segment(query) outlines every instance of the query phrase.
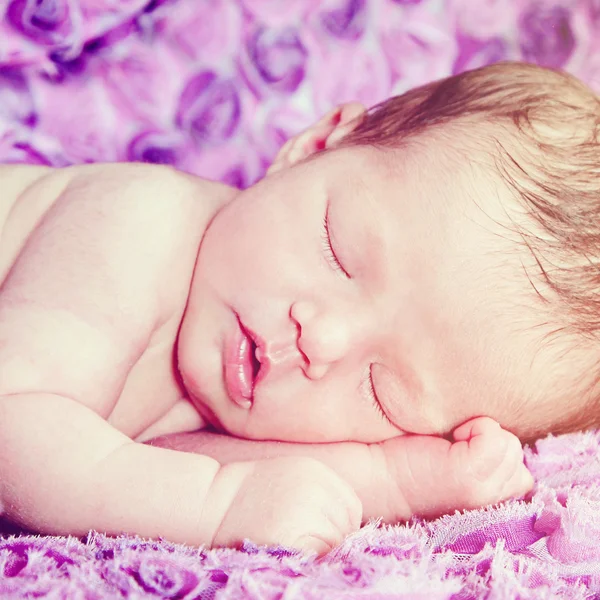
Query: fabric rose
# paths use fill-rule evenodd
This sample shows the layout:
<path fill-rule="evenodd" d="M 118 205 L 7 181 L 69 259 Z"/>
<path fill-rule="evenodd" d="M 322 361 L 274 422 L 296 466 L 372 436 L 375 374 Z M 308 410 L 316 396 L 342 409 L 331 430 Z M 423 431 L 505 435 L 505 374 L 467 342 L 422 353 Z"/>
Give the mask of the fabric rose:
<path fill-rule="evenodd" d="M 320 17 L 325 30 L 334 37 L 346 40 L 357 40 L 364 34 L 367 14 L 365 0 L 344 0 L 342 5 L 334 9 L 322 13 Z"/>
<path fill-rule="evenodd" d="M 169 132 L 148 131 L 141 133 L 131 140 L 127 148 L 125 160 L 129 161 L 178 166 L 186 150 L 185 138 L 180 132 Z"/>
<path fill-rule="evenodd" d="M 521 16 L 519 27 L 520 48 L 524 59 L 548 67 L 560 68 L 564 66 L 571 56 L 575 47 L 575 38 L 571 26 L 571 14 L 566 7 L 558 5 L 548 7 L 540 3 L 532 6 Z"/>
<path fill-rule="evenodd" d="M 162 126 L 170 125 L 173 117 L 173 106 L 165 101 L 165 98 L 175 99 L 181 87 L 181 81 L 185 81 L 187 74 L 179 63 L 170 56 L 164 47 L 158 43 L 152 46 L 136 41 L 123 44 L 119 56 L 112 56 L 102 50 L 94 57 L 95 75 L 101 80 L 123 128 L 128 129 L 132 123 L 149 127 L 156 123 Z M 161 61 L 156 60 L 157 52 L 163 57 Z"/>
<path fill-rule="evenodd" d="M 39 129 L 18 125 L 0 118 L 0 162 L 14 164 L 25 164 L 55 166 L 62 167 L 73 163 L 73 161 L 66 158 L 60 141 L 50 136 L 45 136 Z"/>
<path fill-rule="evenodd" d="M 157 164 L 170 165 L 183 171 L 221 182 L 236 188 L 242 189 L 253 183 L 262 176 L 268 165 L 261 161 L 258 152 L 240 151 L 236 138 L 232 141 L 226 140 L 219 146 L 218 153 L 211 148 L 205 149 L 193 143 L 188 135 L 181 131 L 167 131 L 151 130 L 141 132 L 129 142 L 120 160 Z"/>
<path fill-rule="evenodd" d="M 237 165 L 232 168 L 220 177 L 220 181 L 225 184 L 238 189 L 245 189 L 249 184 L 247 174 L 245 169 L 243 165 Z"/>
<path fill-rule="evenodd" d="M 584 6 L 586 13 L 585 18 L 589 20 L 593 27 L 596 28 L 600 25 L 600 0 L 589 0 Z"/>
<path fill-rule="evenodd" d="M 66 0 L 12 0 L 8 6 L 5 17 L 10 24 L 21 33 L 41 45 L 54 47 L 62 52 L 65 57 L 74 57 L 80 52 L 82 44 L 81 33 L 81 15 L 77 4 Z"/>
<path fill-rule="evenodd" d="M 38 149 L 33 145 L 31 128 L 16 125 L 9 120 L 4 120 L 0 114 L 0 159 L 2 163 L 21 164 L 51 165 L 51 161 Z M 2 507 L 0 503 L 0 515 L 2 511 Z"/>
<path fill-rule="evenodd" d="M 233 136 L 239 125 L 241 114 L 241 104 L 235 85 L 231 80 L 221 77 L 213 71 L 207 70 L 199 73 L 189 80 L 179 98 L 176 120 L 177 126 L 190 134 L 197 143 L 216 145 Z"/>
<path fill-rule="evenodd" d="M 11 147 L 6 149 L 6 152 L 2 151 L 2 144 L 0 141 L 0 152 L 2 156 L 2 164 L 24 164 L 50 166 L 54 163 L 47 157 L 27 142 L 17 142 L 11 145 Z"/>
<path fill-rule="evenodd" d="M 322 0 L 241 0 L 241 2 L 253 21 L 256 20 L 269 27 L 279 28 L 296 25 L 305 22 L 309 16 L 322 5 Z"/>
<path fill-rule="evenodd" d="M 451 16 L 454 20 L 454 24 L 458 35 L 465 34 L 473 38 L 482 39 L 487 39 L 499 36 L 510 38 L 517 25 L 521 3 L 514 0 L 510 1 L 502 0 L 478 0 L 476 8 L 471 0 L 448 0 L 446 17 Z"/>
<path fill-rule="evenodd" d="M 382 7 L 378 14 L 377 26 L 380 33 L 381 46 L 383 54 L 382 60 L 390 69 L 393 87 L 390 93 L 399 93 L 437 78 L 447 76 L 451 71 L 453 59 L 456 53 L 456 43 L 453 35 L 450 35 L 443 23 L 444 15 L 432 13 L 426 3 L 413 7 L 409 10 L 396 4 L 388 3 Z"/>
<path fill-rule="evenodd" d="M 116 26 L 121 22 L 141 12 L 152 8 L 166 0 L 79 0 L 82 14 L 86 21 L 92 21 L 99 20 L 104 26 L 104 28 Z"/>
<path fill-rule="evenodd" d="M 261 97 L 273 91 L 290 94 L 296 91 L 305 77 L 307 56 L 307 51 L 295 28 L 289 27 L 282 29 L 275 29 L 263 27 L 258 27 L 248 34 L 241 60 L 242 70 L 251 88 L 257 96 Z"/>
<path fill-rule="evenodd" d="M 392 79 L 389 66 L 384 57 L 380 47 L 375 46 L 363 48 L 352 45 L 337 45 L 335 49 L 314 60 L 313 68 L 319 73 L 320 85 L 315 87 L 313 91 L 317 112 L 323 115 L 334 106 L 347 102 L 358 101 L 368 107 L 382 101 L 390 95 Z M 348 71 L 351 64 L 351 72 Z"/>
<path fill-rule="evenodd" d="M 600 530 L 596 516 L 600 507 L 600 492 L 597 485 L 576 487 L 570 484 L 561 490 L 556 490 L 542 485 L 536 495 L 536 502 L 542 503 L 543 509 L 536 520 L 535 528 L 543 537 L 537 554 L 542 556 L 549 554 L 558 564 L 597 563 L 600 558 L 600 550 L 597 541 Z M 586 528 L 581 527 L 581 523 L 586 523 Z"/>
<path fill-rule="evenodd" d="M 483 40 L 464 35 L 458 35 L 457 40 L 459 52 L 452 69 L 453 73 L 459 73 L 463 71 L 477 68 L 511 58 L 516 58 L 516 56 L 509 57 L 509 50 L 505 41 L 499 37 Z"/>
<path fill-rule="evenodd" d="M 149 22 L 155 37 L 159 36 L 162 43 L 190 61 L 202 60 L 215 64 L 223 60 L 232 60 L 236 53 L 242 34 L 242 14 L 235 4 L 227 0 L 204 0 L 200 11 L 197 3 L 192 1 L 167 2 L 143 17 L 140 21 L 147 26 Z"/>
<path fill-rule="evenodd" d="M 15 68 L 7 67 L 0 67 L 0 119 L 4 119 L 9 122 L 13 121 L 28 126 L 33 126 L 37 118 L 34 108 L 33 100 L 27 80 L 21 71 Z"/>
<path fill-rule="evenodd" d="M 270 162 L 265 160 L 257 150 L 242 149 L 239 144 L 231 143 L 225 146 L 223 150 L 228 159 L 226 164 L 216 160 L 213 152 L 205 152 L 198 162 L 198 170 L 193 171 L 207 178 L 216 180 L 239 189 L 245 189 L 263 178 Z"/>
<path fill-rule="evenodd" d="M 149 558 L 142 562 L 139 567 L 138 574 L 140 586 L 147 592 L 158 595 L 163 598 L 183 598 L 195 588 L 196 588 L 199 582 L 198 576 L 193 572 L 165 558 Z"/>
<path fill-rule="evenodd" d="M 36 129 L 54 149 L 51 156 L 56 152 L 64 156 L 68 163 L 105 162 L 117 160 L 119 146 L 115 115 L 111 106 L 106 103 L 106 97 L 100 80 L 82 78 L 68 77 L 59 84 L 44 80 L 35 81 L 32 90 L 36 102 L 39 106 L 39 119 Z"/>

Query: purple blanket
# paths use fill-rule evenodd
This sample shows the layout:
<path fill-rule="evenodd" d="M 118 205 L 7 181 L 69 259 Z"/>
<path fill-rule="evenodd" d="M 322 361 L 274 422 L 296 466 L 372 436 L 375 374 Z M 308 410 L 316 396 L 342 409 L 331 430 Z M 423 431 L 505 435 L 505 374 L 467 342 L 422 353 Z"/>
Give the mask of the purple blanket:
<path fill-rule="evenodd" d="M 1 0 L 0 5 L 0 161 L 60 165 L 98 161 L 133 160 L 173 164 L 188 171 L 245 187 L 260 177 L 281 143 L 339 102 L 358 99 L 369 105 L 431 79 L 503 59 L 522 59 L 567 69 L 600 90 L 600 3 L 596 0 L 358 0 Z M 529 502 L 514 501 L 492 508 L 389 528 L 368 525 L 325 559 L 293 554 L 281 548 L 208 551 L 126 537 L 113 539 L 92 533 L 86 540 L 0 535 L 0 597 L 103 598 L 109 597 L 216 598 L 454 598 L 600 598 L 600 434 L 590 433 L 543 439 L 526 457 L 538 484 Z"/>

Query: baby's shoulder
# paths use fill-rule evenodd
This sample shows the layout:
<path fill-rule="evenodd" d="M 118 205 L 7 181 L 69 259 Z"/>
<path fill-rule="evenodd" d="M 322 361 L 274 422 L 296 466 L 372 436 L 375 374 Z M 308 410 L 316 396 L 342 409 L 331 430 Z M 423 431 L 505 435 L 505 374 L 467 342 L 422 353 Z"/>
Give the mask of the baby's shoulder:
<path fill-rule="evenodd" d="M 201 241 L 208 224 L 227 197 L 228 188 L 186 174 L 168 167 L 135 163 L 85 165 L 56 169 L 21 166 L 3 166 L 0 171 L 3 188 L 11 191 L 0 212 L 3 217 L 0 241 L 0 279 L 3 303 L 11 296 L 15 298 L 45 299 L 57 305 L 95 306 L 97 311 L 110 311 L 117 298 L 119 307 L 135 307 L 138 317 L 147 312 L 147 323 L 165 322 L 184 305 Z"/>
<path fill-rule="evenodd" d="M 135 163 L 114 163 L 75 166 L 61 169 L 15 165 L 0 165 L 0 181 L 3 191 L 0 201 L 0 283 L 4 279 L 28 239 L 44 228 L 51 229 L 54 242 L 103 247 L 107 260 L 143 259 L 146 265 L 177 259 L 184 260 L 186 255 L 196 253 L 203 234 L 213 215 L 232 193 L 228 187 L 192 176 L 168 167 Z M 85 253 L 72 254 L 74 260 L 81 260 Z"/>
<path fill-rule="evenodd" d="M 221 191 L 209 183 L 167 168 L 132 165 L 93 165 L 63 169 L 32 171 L 25 167 L 3 167 L 0 177 L 11 184 L 12 202 L 6 204 L 0 247 L 0 351 L 0 377 L 6 389 L 17 390 L 34 380 L 54 389 L 69 390 L 69 398 L 100 396 L 93 404 L 100 407 L 117 393 L 130 370 L 151 345 L 158 345 L 166 352 L 169 369 L 172 363 L 171 349 L 185 304 L 202 235 L 216 208 Z M 77 369 L 57 368 L 76 363 Z"/>
<path fill-rule="evenodd" d="M 177 170 L 167 166 L 138 163 L 108 163 L 72 167 L 63 171 L 69 174 L 68 184 L 60 199 L 64 202 L 72 199 L 79 205 L 84 203 L 97 214 L 101 211 L 102 216 L 126 225 L 132 222 L 141 229 L 142 225 L 152 225 L 158 229 L 172 229 L 175 224 L 181 228 L 202 236 L 208 222 L 222 203 L 224 195 L 229 188 Z"/>

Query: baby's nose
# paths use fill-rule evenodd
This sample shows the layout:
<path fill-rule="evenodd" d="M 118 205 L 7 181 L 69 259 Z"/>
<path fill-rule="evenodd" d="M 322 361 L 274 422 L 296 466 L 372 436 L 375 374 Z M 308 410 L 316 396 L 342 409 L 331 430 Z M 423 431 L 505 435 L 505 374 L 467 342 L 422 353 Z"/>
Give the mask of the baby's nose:
<path fill-rule="evenodd" d="M 302 301 L 293 304 L 290 313 L 292 318 L 298 326 L 298 346 L 307 361 L 305 372 L 310 379 L 319 379 L 325 376 L 331 365 L 341 360 L 349 352 L 351 335 L 349 320 L 337 311 L 331 310 L 319 310 L 315 303 Z"/>

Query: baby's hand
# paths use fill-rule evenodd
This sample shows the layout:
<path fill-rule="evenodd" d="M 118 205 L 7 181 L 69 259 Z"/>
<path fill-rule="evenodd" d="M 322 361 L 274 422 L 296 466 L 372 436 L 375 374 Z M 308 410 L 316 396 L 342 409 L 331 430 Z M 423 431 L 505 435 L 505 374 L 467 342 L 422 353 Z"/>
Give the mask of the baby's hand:
<path fill-rule="evenodd" d="M 533 487 L 533 479 L 523 462 L 523 451 L 521 443 L 516 436 L 501 428 L 497 422 L 487 417 L 481 417 L 470 420 L 453 431 L 453 442 L 449 450 L 449 476 L 453 477 L 457 489 L 463 489 L 464 499 L 464 508 L 473 508 L 495 503 L 513 497 L 518 497 L 527 493 Z"/>
<path fill-rule="evenodd" d="M 430 518 L 457 510 L 478 508 L 514 497 L 522 496 L 532 488 L 533 479 L 523 462 L 523 452 L 521 444 L 517 437 L 501 428 L 498 423 L 488 417 L 478 417 L 467 422 L 454 430 L 452 443 L 440 437 L 419 435 L 398 437 L 388 440 L 381 445 L 388 478 L 387 493 L 382 495 L 386 503 L 375 507 L 388 522 L 407 519 L 413 515 Z M 372 516 L 372 509 L 367 511 L 367 516 Z"/>
<path fill-rule="evenodd" d="M 320 462 L 310 458 L 286 457 L 257 461 L 242 482 L 213 539 L 213 546 L 227 546 L 238 545 L 247 537 L 255 543 L 269 545 L 278 544 L 306 551 L 315 551 L 320 554 L 326 553 L 340 543 L 344 537 L 360 527 L 363 506 L 352 488 L 331 469 Z M 223 476 L 236 476 L 226 471 L 238 469 L 245 463 L 233 463 L 224 467 Z"/>

